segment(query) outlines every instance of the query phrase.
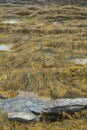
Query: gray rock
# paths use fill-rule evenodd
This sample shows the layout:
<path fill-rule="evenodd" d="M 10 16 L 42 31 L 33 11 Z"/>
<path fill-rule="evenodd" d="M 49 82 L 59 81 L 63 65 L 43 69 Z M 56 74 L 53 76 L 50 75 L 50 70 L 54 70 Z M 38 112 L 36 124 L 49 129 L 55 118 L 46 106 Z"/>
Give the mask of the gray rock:
<path fill-rule="evenodd" d="M 80 58 L 75 58 L 77 59 L 73 59 L 70 61 L 76 64 L 83 64 L 81 65 L 87 64 L 87 59 L 82 58 L 84 59 Z"/>
<path fill-rule="evenodd" d="M 72 113 L 80 111 L 82 111 L 80 110 L 87 109 L 87 98 L 78 98 L 76 99 L 59 99 L 48 102 L 46 106 L 42 111 L 42 113 L 48 114 L 51 113 L 49 114 L 61 112 L 64 111 L 68 113 L 74 114 Z"/>
<path fill-rule="evenodd" d="M 64 111 L 65 112 L 70 113 L 68 114 L 72 114 L 79 111 L 87 109 L 87 98 L 68 99 L 59 99 L 53 100 L 51 99 L 47 100 L 43 100 L 39 98 L 39 97 L 34 94 L 24 92 L 15 97 L 11 99 L 0 99 L 0 110 L 1 110 L 6 113 L 8 114 L 8 118 L 9 120 L 26 121 L 26 122 L 29 121 L 38 121 L 40 120 L 39 117 L 40 114 L 47 115 L 47 114 L 51 115 L 55 114 L 55 115 L 59 113 Z"/>
<path fill-rule="evenodd" d="M 31 111 L 36 114 L 41 114 L 42 109 L 43 110 L 45 103 L 46 102 L 40 99 L 35 95 L 31 95 L 31 94 L 30 92 L 28 96 L 28 93 L 25 98 L 25 95 L 20 96 L 20 95 L 17 96 L 11 99 L 4 99 L 0 101 L 0 110 L 2 110 L 7 113 L 12 112 L 30 112 Z"/>
<path fill-rule="evenodd" d="M 37 121 L 39 120 L 38 116 L 37 116 L 34 114 L 30 112 L 26 113 L 27 112 L 11 112 L 13 113 L 8 113 L 8 119 L 12 121 L 16 121 L 15 120 L 17 121 L 24 122 Z"/>

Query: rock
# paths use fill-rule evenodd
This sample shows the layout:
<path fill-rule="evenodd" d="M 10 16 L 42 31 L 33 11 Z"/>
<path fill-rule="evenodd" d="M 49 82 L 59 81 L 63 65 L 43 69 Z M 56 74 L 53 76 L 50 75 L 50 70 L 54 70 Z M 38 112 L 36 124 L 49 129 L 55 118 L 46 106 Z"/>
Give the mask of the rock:
<path fill-rule="evenodd" d="M 38 121 L 40 120 L 40 116 L 43 115 L 44 115 L 45 118 L 46 115 L 50 115 L 50 118 L 52 118 L 52 115 L 56 115 L 56 116 L 61 113 L 63 112 L 67 113 L 72 114 L 76 112 L 81 111 L 87 109 L 87 98 L 68 99 L 59 99 L 53 100 L 51 99 L 47 100 L 43 100 L 36 95 L 35 95 L 32 93 L 21 92 L 20 94 L 19 92 L 19 95 L 13 98 L 9 99 L 0 99 L 0 110 L 3 111 L 3 112 L 8 114 L 8 119 L 10 120 L 14 120 L 26 122 L 33 121 Z"/>
<path fill-rule="evenodd" d="M 0 51 L 10 51 L 11 46 L 9 45 L 0 45 Z"/>
<path fill-rule="evenodd" d="M 13 113 L 8 113 L 8 119 L 11 121 L 13 121 L 17 120 L 15 121 L 25 122 L 38 121 L 39 120 L 38 116 L 37 116 L 34 114 L 30 112 L 26 113 L 27 112 L 11 112 Z"/>
<path fill-rule="evenodd" d="M 84 109 L 87 109 L 87 98 L 79 98 L 77 99 L 59 99 L 48 102 L 46 107 L 43 109 L 42 113 L 51 114 L 60 113 L 58 112 L 63 112 L 63 111 L 68 113 L 72 113 L 80 111 Z"/>
<path fill-rule="evenodd" d="M 70 61 L 76 64 L 80 64 L 83 65 L 87 64 L 87 59 L 82 58 L 84 59 L 80 58 L 75 58 L 77 59 L 73 59 Z"/>
<path fill-rule="evenodd" d="M 45 101 L 44 101 L 35 95 L 30 93 L 29 94 L 25 92 L 25 94 L 20 94 L 17 96 L 13 98 L 9 99 L 4 99 L 0 101 L 0 110 L 2 110 L 7 113 L 12 112 L 30 112 L 31 111 L 36 114 L 40 114 L 44 107 L 45 103 Z M 25 95 L 26 93 L 26 97 Z"/>
<path fill-rule="evenodd" d="M 0 99 L 6 99 L 9 98 L 5 95 L 0 95 Z"/>

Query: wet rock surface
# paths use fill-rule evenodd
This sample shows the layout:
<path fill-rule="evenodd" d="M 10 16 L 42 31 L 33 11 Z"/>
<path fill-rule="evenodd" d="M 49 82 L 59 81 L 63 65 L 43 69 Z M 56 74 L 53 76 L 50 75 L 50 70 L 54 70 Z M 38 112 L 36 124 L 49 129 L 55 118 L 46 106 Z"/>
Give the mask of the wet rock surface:
<path fill-rule="evenodd" d="M 26 95 L 25 93 L 24 97 L 22 94 L 21 96 L 19 95 L 11 99 L 0 99 L 0 110 L 1 110 L 6 113 L 8 114 L 8 118 L 9 120 L 26 121 L 37 121 L 41 120 L 39 119 L 41 114 L 49 114 L 49 115 L 53 114 L 57 114 L 64 111 L 65 112 L 71 114 L 72 114 L 79 111 L 86 109 L 87 109 L 87 98 L 71 99 L 61 99 L 51 100 L 53 99 L 47 100 L 48 101 L 42 99 L 35 95 L 28 94 Z"/>

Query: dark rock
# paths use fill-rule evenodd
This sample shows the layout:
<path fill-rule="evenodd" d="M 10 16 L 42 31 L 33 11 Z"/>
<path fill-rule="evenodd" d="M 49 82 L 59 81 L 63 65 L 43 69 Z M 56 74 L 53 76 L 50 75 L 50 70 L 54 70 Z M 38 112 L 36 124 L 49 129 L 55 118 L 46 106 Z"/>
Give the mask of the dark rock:
<path fill-rule="evenodd" d="M 0 95 L 0 99 L 6 99 L 9 98 L 5 95 Z"/>

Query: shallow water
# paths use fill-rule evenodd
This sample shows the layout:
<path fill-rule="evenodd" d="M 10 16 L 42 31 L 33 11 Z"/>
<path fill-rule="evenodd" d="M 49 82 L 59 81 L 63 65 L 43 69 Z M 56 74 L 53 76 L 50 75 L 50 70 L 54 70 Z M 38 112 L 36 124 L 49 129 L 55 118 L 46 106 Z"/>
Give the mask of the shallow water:
<path fill-rule="evenodd" d="M 10 51 L 11 46 L 9 45 L 0 45 L 0 51 Z"/>

